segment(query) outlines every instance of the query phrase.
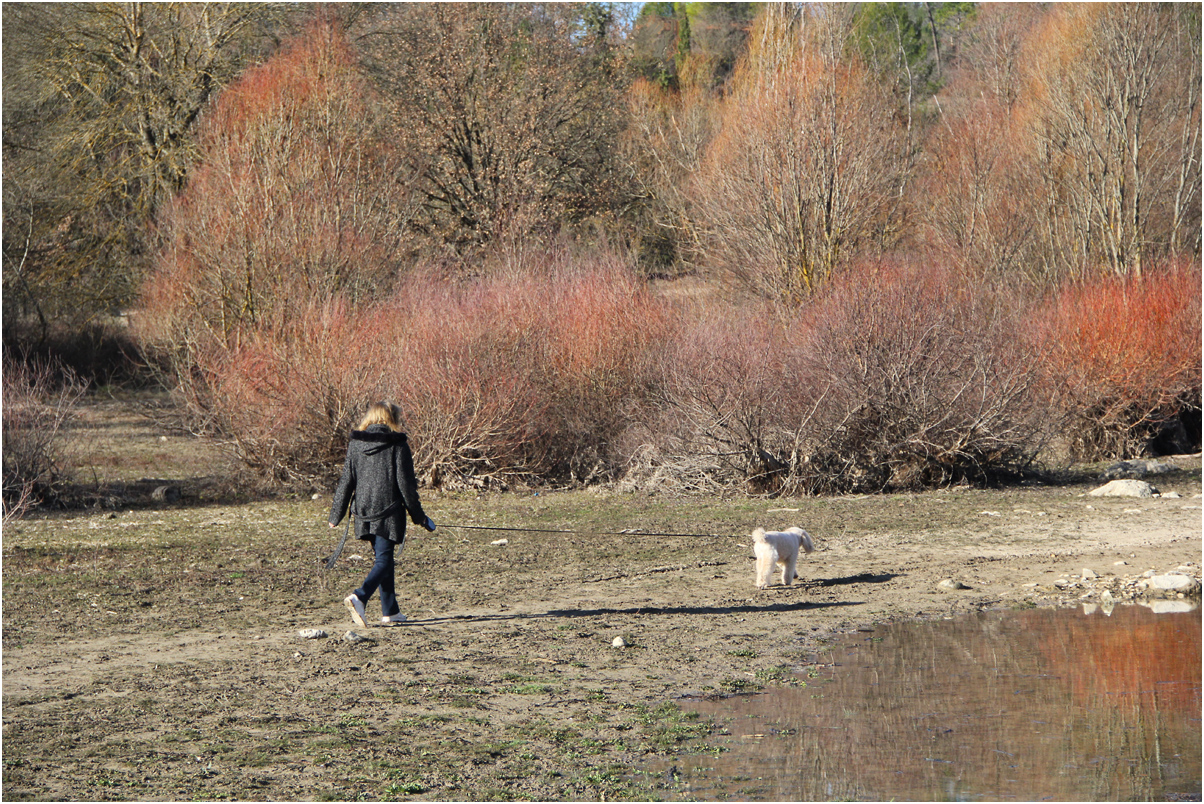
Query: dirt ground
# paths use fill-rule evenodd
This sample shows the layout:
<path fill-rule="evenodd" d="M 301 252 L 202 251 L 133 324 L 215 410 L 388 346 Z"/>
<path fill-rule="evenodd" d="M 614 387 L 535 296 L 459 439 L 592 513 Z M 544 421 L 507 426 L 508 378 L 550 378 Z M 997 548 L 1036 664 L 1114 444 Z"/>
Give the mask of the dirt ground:
<path fill-rule="evenodd" d="M 706 751 L 711 725 L 676 706 L 682 696 L 751 694 L 824 661 L 824 645 L 837 634 L 898 618 L 950 616 L 973 609 L 1097 603 L 1105 591 L 1123 603 L 1146 571 L 1201 574 L 1201 457 L 1169 458 L 1177 469 L 1148 478 L 1164 495 L 1146 500 L 1086 497 L 1100 482 L 1087 471 L 1077 482 L 836 498 L 768 499 L 669 498 L 604 490 L 490 495 L 422 493 L 438 531 L 413 534 L 399 559 L 398 588 L 409 623 L 397 628 L 354 628 L 341 602 L 367 571 L 371 555 L 353 542 L 333 571 L 319 568 L 339 535 L 325 525 L 329 496 L 230 505 L 212 497 L 212 479 L 227 458 L 192 438 L 163 431 L 121 403 L 91 404 L 80 423 L 82 478 L 97 489 L 91 508 L 41 513 L 6 527 L 3 536 L 3 799 L 8 800 L 606 800 L 679 800 L 688 796 L 671 777 L 649 770 L 677 753 Z M 795 525 L 806 527 L 818 544 L 791 587 L 754 588 L 750 529 Z M 170 480 L 184 492 L 178 503 L 154 503 L 148 490 Z M 327 636 L 304 639 L 303 629 L 321 629 Z"/>

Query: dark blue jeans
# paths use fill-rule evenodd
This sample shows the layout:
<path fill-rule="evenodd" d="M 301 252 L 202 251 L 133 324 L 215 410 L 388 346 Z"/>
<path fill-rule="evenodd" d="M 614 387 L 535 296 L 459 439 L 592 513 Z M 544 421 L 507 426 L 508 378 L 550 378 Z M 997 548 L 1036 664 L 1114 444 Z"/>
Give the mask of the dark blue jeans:
<path fill-rule="evenodd" d="M 372 538 L 375 555 L 375 561 L 362 586 L 354 592 L 365 605 L 374 592 L 379 588 L 382 616 L 391 616 L 399 613 L 394 584 L 395 579 L 394 550 L 397 545 L 381 534 Z"/>

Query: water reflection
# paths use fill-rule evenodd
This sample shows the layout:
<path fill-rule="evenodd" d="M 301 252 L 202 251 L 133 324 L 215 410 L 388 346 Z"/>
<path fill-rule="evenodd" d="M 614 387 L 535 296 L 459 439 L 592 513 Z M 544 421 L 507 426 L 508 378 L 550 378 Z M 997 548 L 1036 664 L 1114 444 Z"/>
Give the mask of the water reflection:
<path fill-rule="evenodd" d="M 818 657 L 820 665 L 800 677 L 803 686 L 717 701 L 689 700 L 682 706 L 715 718 L 730 733 L 714 739 L 727 751 L 694 757 L 676 769 L 682 795 L 693 798 L 763 800 L 1138 800 L 1201 797 L 1201 619 L 1199 611 L 1155 614 L 1147 607 L 1128 605 L 1093 611 L 1040 609 L 1021 612 L 986 612 L 953 621 L 898 623 L 861 634 Z"/>

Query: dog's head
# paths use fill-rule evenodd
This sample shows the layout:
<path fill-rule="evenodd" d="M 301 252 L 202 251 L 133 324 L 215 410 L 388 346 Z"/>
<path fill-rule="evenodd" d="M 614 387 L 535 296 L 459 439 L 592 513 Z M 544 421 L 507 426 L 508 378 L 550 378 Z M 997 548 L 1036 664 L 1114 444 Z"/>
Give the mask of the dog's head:
<path fill-rule="evenodd" d="M 812 539 L 808 533 L 800 527 L 795 526 L 786 529 L 786 532 L 796 535 L 799 541 L 800 547 L 807 553 L 813 552 L 814 548 Z"/>

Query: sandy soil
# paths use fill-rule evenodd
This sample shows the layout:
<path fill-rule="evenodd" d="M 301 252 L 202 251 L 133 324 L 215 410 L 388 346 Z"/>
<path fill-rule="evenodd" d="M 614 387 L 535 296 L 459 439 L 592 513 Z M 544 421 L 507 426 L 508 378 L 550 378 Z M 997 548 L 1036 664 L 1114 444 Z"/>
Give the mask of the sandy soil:
<path fill-rule="evenodd" d="M 1166 496 L 1143 500 L 1088 497 L 1096 481 L 990 490 L 959 488 L 922 494 L 792 499 L 673 499 L 603 490 L 490 496 L 424 494 L 424 504 L 441 527 L 413 537 L 399 560 L 398 588 L 411 622 L 398 628 L 354 628 L 340 602 L 368 570 L 367 552 L 354 543 L 330 573 L 319 567 L 337 539 L 324 523 L 329 497 L 225 505 L 208 498 L 206 478 L 218 458 L 193 439 L 161 430 L 118 405 L 90 410 L 88 460 L 107 491 L 92 509 L 42 513 L 5 529 L 3 541 L 3 799 L 317 799 L 536 800 L 681 799 L 673 779 L 647 771 L 675 753 L 705 750 L 709 726 L 673 704 L 684 695 L 744 695 L 817 663 L 832 635 L 898 618 L 950 616 L 980 608 L 1068 605 L 1132 597 L 1142 573 L 1180 570 L 1199 578 L 1201 556 L 1200 457 L 1174 457 L 1175 470 L 1148 479 Z M 818 549 L 801 561 L 796 585 L 754 589 L 750 528 L 794 524 L 808 528 Z M 184 498 L 176 504 L 151 503 L 145 489 L 164 478 L 180 484 Z M 145 471 L 128 469 L 141 447 L 160 456 Z M 303 639 L 302 629 L 321 629 L 326 637 Z M 545 530 L 477 530 L 466 526 Z M 967 588 L 941 588 L 947 578 Z"/>

